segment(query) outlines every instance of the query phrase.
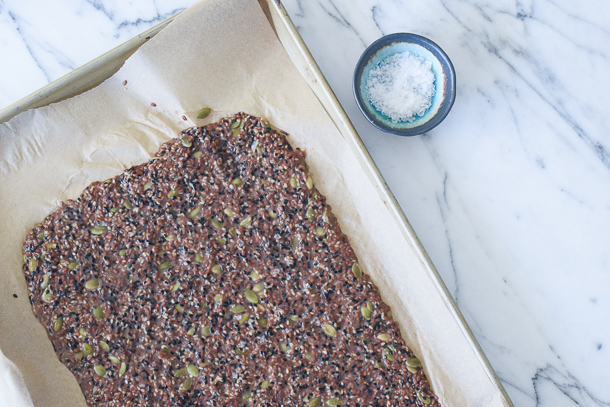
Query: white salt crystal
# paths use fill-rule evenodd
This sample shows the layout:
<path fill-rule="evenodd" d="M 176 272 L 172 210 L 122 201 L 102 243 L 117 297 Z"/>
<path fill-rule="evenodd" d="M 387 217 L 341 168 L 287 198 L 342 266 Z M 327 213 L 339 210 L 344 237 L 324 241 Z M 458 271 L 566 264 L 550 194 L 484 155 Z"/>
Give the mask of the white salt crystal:
<path fill-rule="evenodd" d="M 373 106 L 395 123 L 400 122 L 411 121 L 418 116 L 422 116 L 430 106 L 435 92 L 434 82 L 435 78 L 431 68 L 431 63 L 416 55 L 407 51 L 395 54 L 384 59 L 375 67 L 369 71 L 366 88 L 367 97 Z"/>

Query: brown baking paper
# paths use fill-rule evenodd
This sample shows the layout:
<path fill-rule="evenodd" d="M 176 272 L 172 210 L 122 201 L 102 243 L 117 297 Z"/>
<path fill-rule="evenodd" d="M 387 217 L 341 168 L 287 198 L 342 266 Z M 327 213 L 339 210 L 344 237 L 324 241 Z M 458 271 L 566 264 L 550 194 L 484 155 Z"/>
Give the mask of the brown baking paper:
<path fill-rule="evenodd" d="M 22 269 L 22 244 L 26 233 L 64 200 L 76 198 L 90 182 L 115 176 L 130 166 L 147 161 L 162 143 L 189 126 L 202 125 L 239 111 L 265 117 L 274 125 L 289 132 L 292 145 L 306 150 L 308 163 L 315 183 L 331 204 L 365 271 L 371 275 L 399 322 L 408 345 L 419 355 L 434 388 L 445 406 L 502 406 L 501 395 L 485 372 L 462 328 L 451 312 L 414 247 L 402 234 L 392 216 L 342 136 L 291 61 L 255 0 L 209 0 L 194 5 L 129 58 L 121 70 L 97 88 L 68 100 L 21 114 L 0 127 L 0 347 L 6 358 L 0 354 L 0 394 L 11 407 L 32 405 L 48 407 L 85 406 L 85 401 L 73 376 L 58 360 L 43 328 L 32 313 Z M 205 106 L 213 107 L 214 113 L 205 120 L 196 120 L 196 111 Z"/>

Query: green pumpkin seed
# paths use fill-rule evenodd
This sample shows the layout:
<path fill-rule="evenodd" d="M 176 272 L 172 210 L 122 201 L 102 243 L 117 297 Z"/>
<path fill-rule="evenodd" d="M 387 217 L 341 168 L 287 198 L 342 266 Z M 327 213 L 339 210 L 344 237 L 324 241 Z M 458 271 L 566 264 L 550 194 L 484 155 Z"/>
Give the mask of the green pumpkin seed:
<path fill-rule="evenodd" d="M 356 279 L 360 279 L 362 276 L 362 272 L 361 268 L 358 263 L 354 263 L 352 266 L 352 272 Z"/>
<path fill-rule="evenodd" d="M 215 218 L 214 217 L 211 221 L 212 226 L 217 229 L 221 229 L 223 228 L 223 224 L 218 220 Z"/>
<path fill-rule="evenodd" d="M 226 244 L 227 240 L 224 238 L 216 238 L 216 241 L 221 245 L 222 245 Z"/>
<path fill-rule="evenodd" d="M 261 385 L 261 389 L 263 389 L 263 390 L 271 386 L 271 383 L 269 381 L 265 380 L 264 380 Z"/>
<path fill-rule="evenodd" d="M 207 337 L 209 337 L 211 334 L 211 330 L 210 326 L 203 326 L 201 330 L 202 336 Z"/>
<path fill-rule="evenodd" d="M 310 207 L 307 211 L 306 214 L 307 219 L 311 222 L 313 222 L 315 219 L 315 213 L 314 209 Z"/>
<path fill-rule="evenodd" d="M 241 305 L 235 305 L 229 310 L 233 313 L 240 313 L 244 312 L 245 308 Z"/>
<path fill-rule="evenodd" d="M 235 353 L 238 355 L 243 355 L 246 353 L 241 349 L 236 347 L 235 349 Z"/>
<path fill-rule="evenodd" d="M 172 263 L 168 261 L 162 263 L 158 265 L 159 270 L 164 270 L 170 268 L 172 265 Z"/>
<path fill-rule="evenodd" d="M 95 228 L 90 229 L 91 234 L 96 235 L 100 235 L 104 233 L 104 230 L 102 229 L 97 228 L 93 227 Z"/>
<path fill-rule="evenodd" d="M 28 268 L 30 272 L 34 272 L 37 268 L 38 262 L 36 258 L 31 258 L 28 263 Z"/>
<path fill-rule="evenodd" d="M 322 218 L 325 223 L 327 223 L 332 226 L 332 224 L 330 220 L 329 215 L 327 210 L 325 210 L 323 214 Z"/>
<path fill-rule="evenodd" d="M 94 317 L 98 320 L 100 320 L 104 319 L 104 312 L 101 306 L 97 306 L 99 307 L 94 308 L 93 313 Z"/>
<path fill-rule="evenodd" d="M 249 289 L 247 289 L 244 291 L 244 295 L 247 300 L 252 303 L 258 303 L 259 299 L 256 293 L 253 291 Z"/>
<path fill-rule="evenodd" d="M 124 203 L 123 204 L 126 209 L 130 209 L 130 210 L 134 208 L 132 204 L 128 201 L 124 201 Z"/>
<path fill-rule="evenodd" d="M 195 261 L 199 263 L 201 263 L 203 261 L 203 257 L 200 253 L 196 253 L 195 256 Z"/>
<path fill-rule="evenodd" d="M 192 380 L 193 379 L 189 378 L 185 380 L 180 387 L 180 390 L 185 391 L 189 390 L 192 384 Z"/>
<path fill-rule="evenodd" d="M 252 396 L 251 393 L 245 393 L 242 397 L 243 401 L 248 401 L 250 400 Z"/>
<path fill-rule="evenodd" d="M 366 306 L 362 306 L 364 307 L 361 307 L 361 313 L 364 318 L 368 320 L 370 320 L 371 316 L 371 312 Z"/>
<path fill-rule="evenodd" d="M 242 184 L 242 182 L 241 178 L 238 177 L 238 178 L 233 179 L 231 182 L 231 184 L 238 186 Z"/>
<path fill-rule="evenodd" d="M 309 407 L 320 407 L 322 403 L 321 401 L 321 397 L 320 396 L 316 396 L 309 401 L 308 406 Z"/>
<path fill-rule="evenodd" d="M 177 312 L 182 312 L 183 310 L 183 306 L 182 306 L 179 304 L 175 304 L 175 310 L 179 311 Z"/>
<path fill-rule="evenodd" d="M 390 349 L 388 348 L 384 348 L 383 353 L 388 360 L 390 361 L 394 361 L 395 359 Z"/>
<path fill-rule="evenodd" d="M 42 277 L 41 289 L 44 290 L 47 288 L 49 281 L 49 276 L 46 274 L 45 273 Z"/>
<path fill-rule="evenodd" d="M 407 361 L 407 366 L 415 368 L 421 366 L 421 361 L 418 359 L 414 357 Z"/>
<path fill-rule="evenodd" d="M 200 109 L 197 114 L 197 119 L 203 119 L 207 117 L 210 113 L 211 112 L 211 108 L 207 107 Z"/>
<path fill-rule="evenodd" d="M 118 373 L 120 377 L 121 376 L 126 372 L 126 368 L 127 368 L 126 362 L 121 362 L 121 365 Z"/>
<path fill-rule="evenodd" d="M 218 264 L 214 264 L 216 265 L 212 266 L 211 271 L 215 274 L 219 275 L 222 274 L 222 267 Z"/>
<path fill-rule="evenodd" d="M 379 369 L 383 368 L 383 364 L 380 362 L 376 362 L 374 363 L 376 367 L 377 368 Z"/>
<path fill-rule="evenodd" d="M 256 150 L 256 152 L 260 155 L 264 154 L 263 153 L 263 149 L 261 145 L 257 145 Z"/>
<path fill-rule="evenodd" d="M 106 375 L 106 369 L 101 365 L 96 365 L 95 364 L 94 369 L 95 372 L 98 376 L 103 377 Z"/>
<path fill-rule="evenodd" d="M 290 184 L 292 188 L 297 188 L 298 184 L 296 179 L 293 177 L 291 178 L 290 179 Z"/>
<path fill-rule="evenodd" d="M 227 209 L 224 209 L 224 213 L 228 216 L 231 217 L 235 216 L 234 215 L 233 211 L 229 208 L 225 208 Z"/>
<path fill-rule="evenodd" d="M 308 175 L 306 181 L 306 185 L 308 189 L 312 189 L 313 187 L 313 181 L 310 175 Z"/>
<path fill-rule="evenodd" d="M 326 232 L 323 227 L 316 227 L 315 230 L 316 235 L 319 236 L 323 236 L 327 233 Z"/>
<path fill-rule="evenodd" d="M 56 248 L 56 244 L 54 243 L 49 243 L 45 244 L 45 247 L 50 249 L 54 249 Z"/>
<path fill-rule="evenodd" d="M 377 337 L 378 339 L 385 342 L 389 341 L 390 338 L 388 334 L 384 333 L 381 333 L 377 335 Z"/>
<path fill-rule="evenodd" d="M 52 291 L 50 288 L 50 287 L 47 286 L 47 287 L 43 293 L 42 296 L 42 300 L 46 302 L 47 301 L 51 298 L 53 292 Z"/>
<path fill-rule="evenodd" d="M 407 370 L 412 373 L 415 374 L 417 374 L 418 371 L 417 368 L 409 366 L 407 366 Z"/>
<path fill-rule="evenodd" d="M 277 216 L 273 210 L 269 210 L 268 213 L 269 217 L 272 219 L 276 219 Z"/>
<path fill-rule="evenodd" d="M 339 399 L 336 398 L 332 398 L 328 400 L 327 403 L 330 406 L 336 406 L 343 405 L 343 402 Z"/>
<path fill-rule="evenodd" d="M 375 305 L 372 302 L 368 301 L 366 307 L 367 305 L 367 307 L 372 313 L 375 309 Z"/>
<path fill-rule="evenodd" d="M 111 213 L 115 213 L 118 212 L 119 208 L 117 207 L 112 207 L 110 210 Z"/>
<path fill-rule="evenodd" d="M 308 352 L 304 354 L 305 358 L 309 360 L 310 362 L 313 361 L 314 357 L 313 353 L 309 352 Z"/>
<path fill-rule="evenodd" d="M 281 343 L 280 346 L 281 349 L 283 353 L 287 354 L 289 351 L 289 347 L 285 343 Z"/>
<path fill-rule="evenodd" d="M 174 372 L 174 377 L 185 377 L 187 376 L 187 372 L 186 368 L 182 368 Z"/>
<path fill-rule="evenodd" d="M 192 336 L 193 335 L 195 331 L 195 327 L 191 327 L 187 332 L 188 337 L 189 336 Z"/>
<path fill-rule="evenodd" d="M 84 286 L 88 289 L 90 290 L 94 290 L 98 288 L 100 284 L 99 280 L 95 278 L 94 278 L 87 281 Z"/>
<path fill-rule="evenodd" d="M 268 322 L 267 319 L 261 318 L 257 320 L 257 322 L 260 327 L 264 328 L 268 326 Z"/>
<path fill-rule="evenodd" d="M 176 190 L 170 190 L 170 192 L 168 194 L 168 198 L 170 198 L 170 199 L 179 195 L 178 191 Z"/>
<path fill-rule="evenodd" d="M 251 217 L 249 216 L 248 216 L 240 222 L 240 226 L 245 227 L 249 226 L 251 221 Z"/>
<path fill-rule="evenodd" d="M 84 353 L 83 352 L 79 352 L 74 355 L 75 360 L 80 361 L 84 357 Z"/>
<path fill-rule="evenodd" d="M 161 351 L 167 355 L 171 355 L 171 351 L 166 345 L 162 345 L 161 347 Z"/>
<path fill-rule="evenodd" d="M 153 182 L 149 181 L 145 183 L 143 187 L 143 191 L 145 192 L 151 188 L 152 184 L 152 183 Z"/>
<path fill-rule="evenodd" d="M 62 328 L 63 324 L 63 318 L 61 317 L 59 317 L 55 319 L 53 323 L 53 329 L 55 332 L 59 332 Z"/>
<path fill-rule="evenodd" d="M 257 271 L 253 271 L 248 275 L 251 280 L 255 281 L 261 278 L 258 272 Z"/>
<path fill-rule="evenodd" d="M 198 377 L 200 374 L 200 372 L 198 368 L 194 365 L 188 364 L 186 368 L 189 374 L 194 377 Z"/>
<path fill-rule="evenodd" d="M 335 337 L 336 335 L 336 329 L 331 325 L 327 323 L 324 323 L 322 326 L 323 331 L 328 335 L 332 337 Z"/>
<path fill-rule="evenodd" d="M 126 254 L 126 250 L 120 250 L 119 253 L 120 256 L 125 256 Z"/>
<path fill-rule="evenodd" d="M 250 318 L 250 314 L 247 312 L 245 312 L 241 317 L 239 321 L 239 324 L 242 325 L 246 323 Z"/>
<path fill-rule="evenodd" d="M 110 361 L 114 364 L 119 364 L 121 363 L 120 359 L 114 356 L 111 355 L 108 357 Z"/>
<path fill-rule="evenodd" d="M 429 405 L 431 402 L 431 401 L 430 397 L 425 397 L 418 391 L 416 391 L 417 395 L 417 396 L 425 405 Z"/>
<path fill-rule="evenodd" d="M 392 319 L 392 310 L 389 310 L 386 314 L 386 315 L 388 319 Z"/>
<path fill-rule="evenodd" d="M 190 141 L 189 140 L 187 136 L 183 136 L 181 139 L 182 145 L 188 148 L 190 148 L 192 146 L 192 142 Z"/>
<path fill-rule="evenodd" d="M 237 128 L 232 131 L 232 135 L 233 137 L 237 137 L 241 132 L 241 129 Z"/>
<path fill-rule="evenodd" d="M 223 299 L 222 298 L 221 294 L 216 294 L 213 298 L 213 299 L 215 302 L 219 302 Z"/>
<path fill-rule="evenodd" d="M 69 270 L 74 270 L 78 265 L 78 263 L 76 262 L 72 262 L 70 263 L 69 263 L 67 267 L 68 267 Z"/>
<path fill-rule="evenodd" d="M 237 120 L 231 123 L 230 127 L 233 129 L 235 129 L 239 127 L 241 122 L 240 118 L 239 120 L 238 118 Z"/>
<path fill-rule="evenodd" d="M 257 283 L 252 287 L 252 291 L 255 293 L 261 292 L 264 289 L 264 285 L 261 283 Z"/>
<path fill-rule="evenodd" d="M 37 237 L 39 239 L 44 239 L 46 236 L 46 232 L 42 232 L 38 234 Z"/>
<path fill-rule="evenodd" d="M 177 291 L 180 287 L 180 282 L 176 281 L 172 287 L 171 287 L 170 291 L 173 292 Z"/>
<path fill-rule="evenodd" d="M 200 208 L 196 208 L 190 211 L 188 216 L 192 219 L 192 218 L 196 217 L 200 210 L 198 209 Z"/>
<path fill-rule="evenodd" d="M 88 355 L 89 355 L 93 354 L 94 350 L 92 346 L 91 345 L 87 343 L 83 343 L 82 346 L 83 352 Z"/>
<path fill-rule="evenodd" d="M 101 348 L 105 351 L 109 351 L 110 349 L 109 345 L 104 341 L 101 341 L 101 339 L 98 343 L 100 347 Z"/>
<path fill-rule="evenodd" d="M 193 154 L 193 156 L 194 158 L 199 159 L 201 156 L 202 158 L 203 153 L 202 151 L 198 151 Z"/>

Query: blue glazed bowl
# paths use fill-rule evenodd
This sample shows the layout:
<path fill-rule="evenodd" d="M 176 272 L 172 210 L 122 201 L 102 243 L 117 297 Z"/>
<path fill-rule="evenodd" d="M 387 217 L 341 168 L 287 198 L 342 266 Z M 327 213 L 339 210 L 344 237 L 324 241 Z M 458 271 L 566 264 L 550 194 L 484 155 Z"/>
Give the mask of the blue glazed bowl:
<path fill-rule="evenodd" d="M 356 101 L 364 116 L 376 127 L 385 132 L 403 136 L 414 136 L 428 132 L 442 122 L 449 112 L 454 102 L 456 94 L 456 77 L 454 68 L 449 58 L 439 46 L 427 38 L 415 34 L 405 33 L 396 33 L 382 37 L 369 46 L 361 56 L 356 66 L 353 78 L 353 89 Z M 386 58 L 406 51 L 423 58 L 432 64 L 432 71 L 435 77 L 434 85 L 435 91 L 431 105 L 422 116 L 416 116 L 412 121 L 394 122 L 374 107 L 368 99 L 366 88 L 369 71 Z"/>

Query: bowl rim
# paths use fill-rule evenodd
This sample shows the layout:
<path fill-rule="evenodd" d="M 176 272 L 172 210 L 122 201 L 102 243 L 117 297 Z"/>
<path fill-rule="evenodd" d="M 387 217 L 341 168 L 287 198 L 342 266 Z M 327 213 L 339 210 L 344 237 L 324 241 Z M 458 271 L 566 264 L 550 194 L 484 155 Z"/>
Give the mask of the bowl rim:
<path fill-rule="evenodd" d="M 361 112 L 371 124 L 382 131 L 402 136 L 413 136 L 420 135 L 429 131 L 436 127 L 446 118 L 454 103 L 456 96 L 456 76 L 454 67 L 450 59 L 440 46 L 431 40 L 418 34 L 410 33 L 392 33 L 384 36 L 378 39 L 368 46 L 359 58 L 354 71 L 352 83 L 353 91 L 356 102 Z M 363 96 L 360 90 L 364 68 L 372 57 L 381 49 L 395 43 L 409 43 L 421 46 L 433 54 L 439 61 L 446 77 L 445 86 L 445 96 L 436 114 L 428 121 L 418 126 L 410 128 L 395 128 L 377 120 L 377 118 L 368 111 L 364 104 Z"/>

